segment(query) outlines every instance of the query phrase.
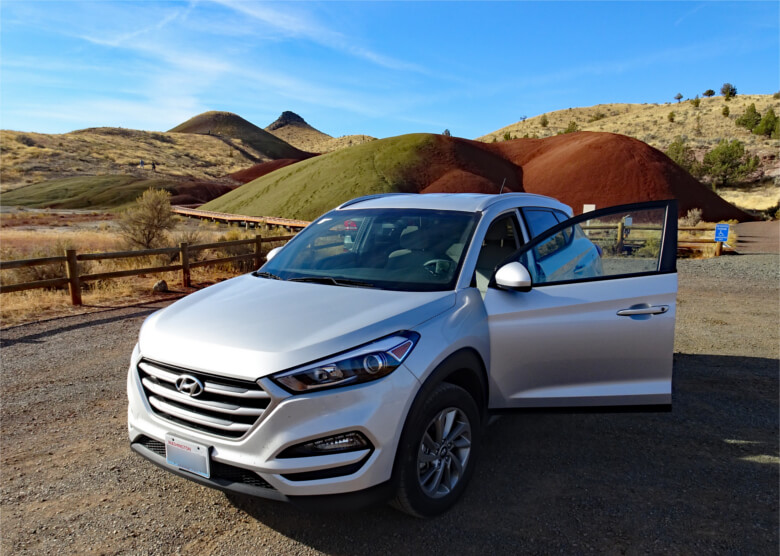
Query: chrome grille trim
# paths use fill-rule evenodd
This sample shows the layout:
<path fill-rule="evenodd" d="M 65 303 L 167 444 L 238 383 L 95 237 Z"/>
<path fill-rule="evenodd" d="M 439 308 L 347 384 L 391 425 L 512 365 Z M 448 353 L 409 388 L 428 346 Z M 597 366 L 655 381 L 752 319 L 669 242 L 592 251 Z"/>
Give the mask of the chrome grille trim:
<path fill-rule="evenodd" d="M 146 389 L 161 397 L 167 398 L 186 405 L 232 415 L 259 416 L 263 414 L 264 410 L 259 408 L 250 408 L 214 401 L 202 401 L 198 399 L 152 382 L 145 377 L 142 382 Z"/>
<path fill-rule="evenodd" d="M 155 416 L 174 422 L 183 427 L 229 439 L 239 439 L 249 431 L 262 417 L 271 402 L 271 397 L 258 383 L 210 375 L 147 360 L 143 360 L 136 365 L 143 392 Z M 194 398 L 185 392 L 178 391 L 175 387 L 177 379 L 185 375 L 197 378 L 203 385 L 203 392 Z"/>
<path fill-rule="evenodd" d="M 194 423 L 227 431 L 240 431 L 244 432 L 249 429 L 252 425 L 241 425 L 228 420 L 220 419 L 206 416 L 183 409 L 168 403 L 156 396 L 148 397 L 151 405 L 160 411 Z"/>

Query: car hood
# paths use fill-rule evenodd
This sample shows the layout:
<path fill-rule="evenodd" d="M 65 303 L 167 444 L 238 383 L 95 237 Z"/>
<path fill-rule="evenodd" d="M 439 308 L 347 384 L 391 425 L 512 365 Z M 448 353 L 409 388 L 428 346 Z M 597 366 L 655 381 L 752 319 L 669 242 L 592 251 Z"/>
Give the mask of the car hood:
<path fill-rule="evenodd" d="M 405 292 L 282 281 L 244 275 L 197 292 L 150 316 L 142 326 L 139 343 L 143 357 L 191 370 L 251 380 L 317 360 L 352 348 L 401 330 L 408 330 L 452 307 L 455 301 L 455 292 Z"/>

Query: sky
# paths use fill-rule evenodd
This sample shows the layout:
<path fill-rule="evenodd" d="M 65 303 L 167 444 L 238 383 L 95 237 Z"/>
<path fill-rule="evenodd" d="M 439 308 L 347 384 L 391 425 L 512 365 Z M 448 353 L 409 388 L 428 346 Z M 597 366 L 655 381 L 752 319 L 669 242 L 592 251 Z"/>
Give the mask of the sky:
<path fill-rule="evenodd" d="M 88 2 L 0 0 L 0 128 L 59 134 L 88 127 L 107 126 L 164 131 L 206 110 L 231 111 L 264 128 L 286 110 L 295 111 L 314 127 L 330 135 L 366 134 L 381 138 L 406 133 L 451 131 L 452 135 L 475 138 L 528 117 L 556 110 L 611 102 L 670 103 L 678 92 L 688 98 L 731 82 L 741 94 L 770 94 L 780 90 L 780 2 L 410 2 L 261 2 L 239 0 Z"/>

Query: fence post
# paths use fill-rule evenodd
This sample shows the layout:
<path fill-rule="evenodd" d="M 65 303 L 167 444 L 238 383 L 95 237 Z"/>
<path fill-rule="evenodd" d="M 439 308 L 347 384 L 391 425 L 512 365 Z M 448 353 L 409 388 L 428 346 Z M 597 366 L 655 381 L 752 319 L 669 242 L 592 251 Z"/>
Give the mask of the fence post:
<path fill-rule="evenodd" d="M 182 242 L 179 244 L 180 250 L 180 261 L 182 268 L 181 273 L 181 277 L 182 287 L 189 288 L 191 284 L 191 279 L 189 262 L 188 249 L 188 242 Z"/>
<path fill-rule="evenodd" d="M 82 301 L 78 265 L 77 261 L 76 250 L 70 249 L 65 249 L 65 255 L 67 259 L 66 266 L 67 277 L 69 281 L 69 289 L 72 305 L 77 306 L 82 306 Z"/>
<path fill-rule="evenodd" d="M 617 238 L 616 250 L 618 255 L 622 254 L 624 244 L 624 240 L 623 236 L 624 232 L 624 223 L 622 220 L 618 223 L 617 232 Z"/>
<path fill-rule="evenodd" d="M 254 269 L 256 270 L 260 268 L 262 260 L 261 256 L 262 250 L 262 246 L 263 238 L 259 234 L 255 236 L 255 248 Z"/>
<path fill-rule="evenodd" d="M 722 255 L 722 252 L 723 242 L 718 241 L 717 243 L 716 241 L 715 252 L 715 257 L 718 257 Z"/>

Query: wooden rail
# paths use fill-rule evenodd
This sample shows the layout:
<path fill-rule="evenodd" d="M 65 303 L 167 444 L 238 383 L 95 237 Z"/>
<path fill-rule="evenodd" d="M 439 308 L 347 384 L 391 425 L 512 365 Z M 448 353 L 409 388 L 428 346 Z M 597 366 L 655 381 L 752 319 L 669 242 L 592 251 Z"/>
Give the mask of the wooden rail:
<path fill-rule="evenodd" d="M 266 225 L 270 227 L 279 227 L 287 229 L 290 231 L 299 230 L 306 227 L 310 222 L 306 221 L 273 217 L 265 216 L 252 216 L 194 209 L 187 206 L 178 205 L 172 207 L 171 211 L 176 214 L 200 219 L 223 222 L 229 224 L 237 224 L 245 226 L 247 228 L 254 228 L 260 225 Z"/>
<path fill-rule="evenodd" d="M 295 235 L 262 237 L 258 235 L 254 238 L 242 240 L 189 245 L 185 241 L 176 247 L 131 251 L 103 253 L 85 253 L 79 254 L 74 250 L 68 249 L 63 256 L 47 257 L 23 260 L 5 261 L 0 262 L 0 270 L 5 270 L 55 264 L 65 264 L 66 277 L 12 284 L 0 284 L 0 294 L 43 288 L 59 287 L 68 284 L 72 305 L 82 305 L 81 284 L 90 281 L 112 279 L 152 273 L 171 272 L 181 271 L 181 282 L 183 287 L 190 287 L 191 283 L 190 269 L 252 259 L 255 270 L 262 265 L 262 247 L 264 243 L 287 242 Z M 178 264 L 86 274 L 80 274 L 78 262 L 131 258 L 166 254 L 171 255 L 178 255 L 179 260 Z M 190 255 L 201 250 L 240 246 L 253 245 L 255 249 L 250 253 L 226 257 L 208 259 L 200 261 L 190 261 Z"/>

